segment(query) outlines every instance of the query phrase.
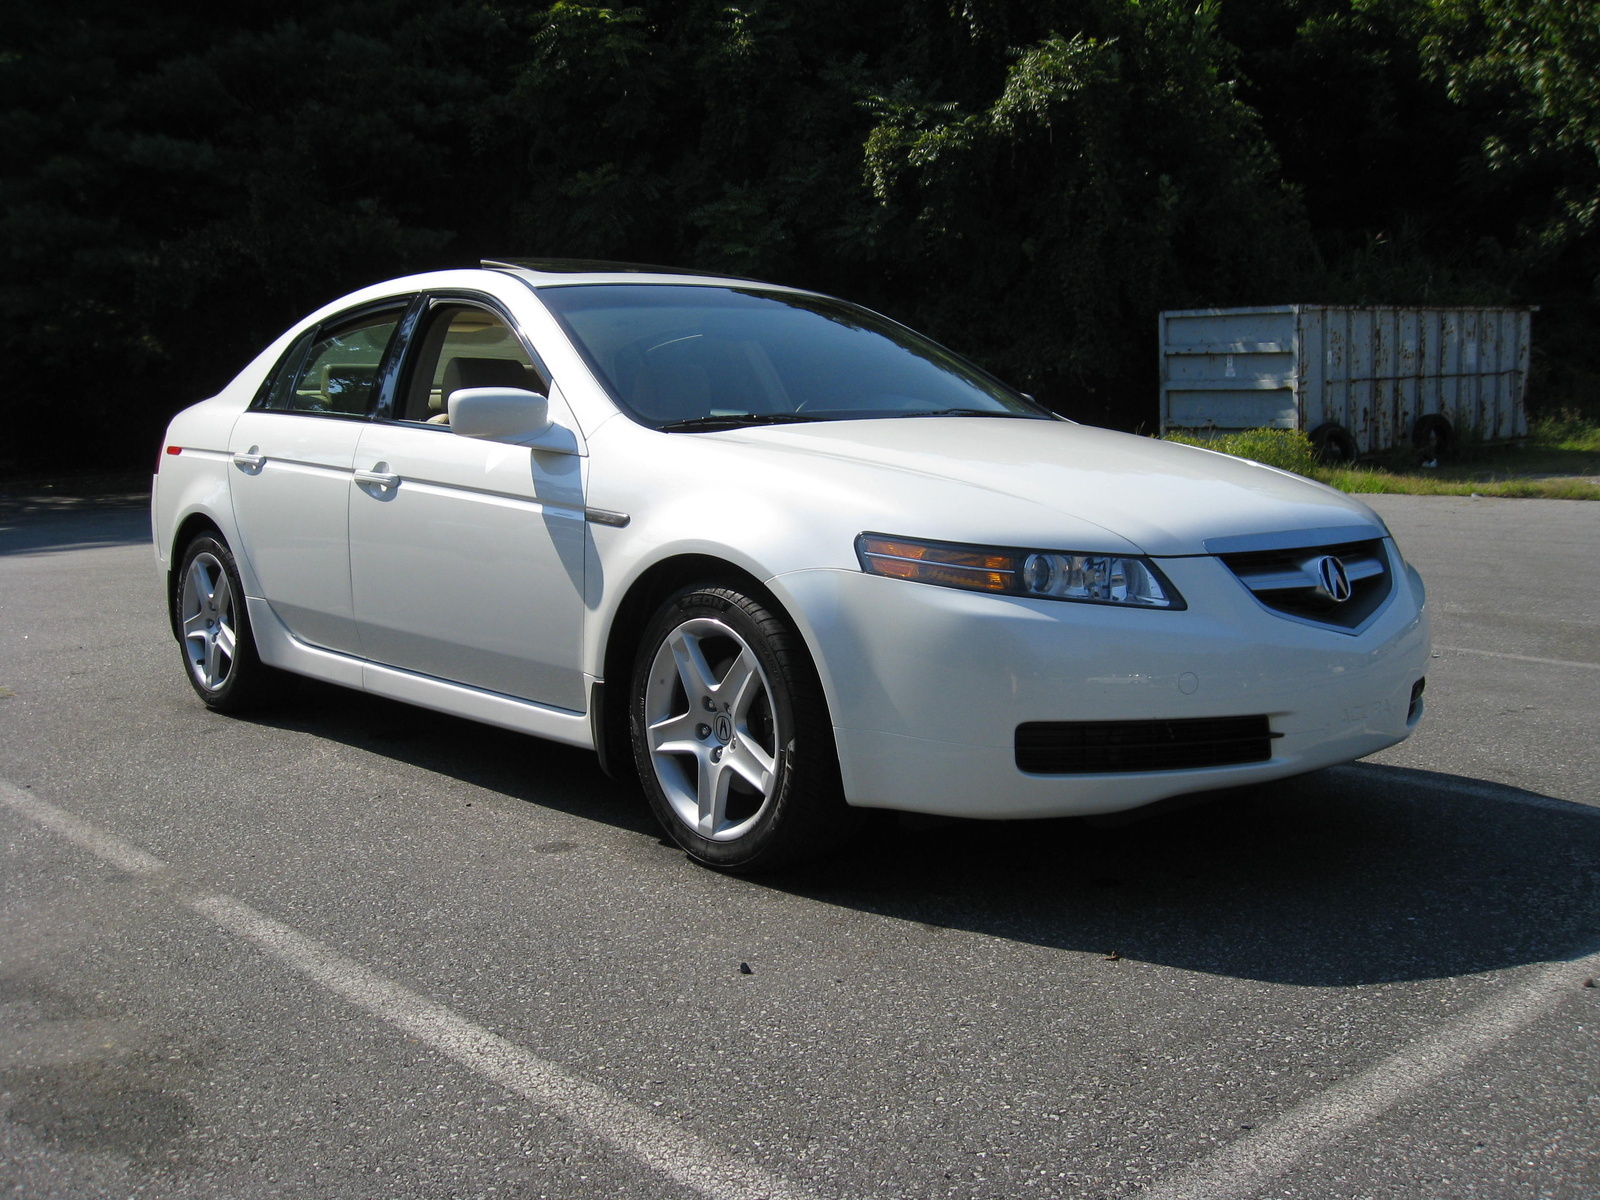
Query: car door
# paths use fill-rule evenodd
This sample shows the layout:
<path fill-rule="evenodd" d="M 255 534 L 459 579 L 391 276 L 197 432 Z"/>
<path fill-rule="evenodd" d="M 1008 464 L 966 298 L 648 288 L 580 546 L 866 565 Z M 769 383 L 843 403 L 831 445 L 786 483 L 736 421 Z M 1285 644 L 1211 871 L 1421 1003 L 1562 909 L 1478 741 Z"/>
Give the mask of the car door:
<path fill-rule="evenodd" d="M 360 435 L 350 510 L 351 586 L 364 654 L 376 662 L 576 712 L 585 708 L 581 655 L 585 545 L 583 458 L 458 436 L 449 429 L 447 403 L 452 389 L 476 386 L 516 386 L 548 394 L 549 378 L 512 328 L 508 316 L 484 301 L 437 298 L 414 339 L 392 412 L 373 421 Z"/>
<path fill-rule="evenodd" d="M 298 338 L 249 409 L 235 422 L 228 447 L 232 458 L 229 480 L 240 552 L 260 595 L 296 637 L 313 645 L 354 654 L 361 650 L 351 599 L 348 553 L 348 511 L 354 455 L 408 299 L 403 298 L 326 321 Z"/>

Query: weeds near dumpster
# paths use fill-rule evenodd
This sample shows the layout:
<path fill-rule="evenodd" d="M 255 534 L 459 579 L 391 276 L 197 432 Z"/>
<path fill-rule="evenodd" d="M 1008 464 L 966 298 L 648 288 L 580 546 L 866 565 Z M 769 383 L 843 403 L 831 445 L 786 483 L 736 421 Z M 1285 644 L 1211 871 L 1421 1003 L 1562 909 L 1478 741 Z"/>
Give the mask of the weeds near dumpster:
<path fill-rule="evenodd" d="M 1409 450 L 1399 449 L 1380 454 L 1353 468 L 1317 464 L 1309 439 L 1297 430 L 1255 429 L 1204 437 L 1175 432 L 1164 435 L 1164 440 L 1199 446 L 1298 473 L 1350 493 L 1385 493 L 1583 500 L 1600 500 L 1600 422 L 1574 411 L 1546 415 L 1533 421 L 1528 440 L 1519 446 L 1488 446 L 1467 441 L 1451 459 L 1436 467 L 1420 467 Z"/>

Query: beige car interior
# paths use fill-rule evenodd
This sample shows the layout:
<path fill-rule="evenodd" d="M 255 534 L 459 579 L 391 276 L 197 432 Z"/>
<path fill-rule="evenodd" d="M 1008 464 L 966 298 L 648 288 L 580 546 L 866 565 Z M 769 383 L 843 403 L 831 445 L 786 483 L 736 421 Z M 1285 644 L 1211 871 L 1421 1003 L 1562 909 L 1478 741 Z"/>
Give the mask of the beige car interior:
<path fill-rule="evenodd" d="M 490 312 L 476 307 L 456 306 L 438 309 L 423 339 L 417 368 L 400 419 L 442 425 L 449 424 L 448 397 L 456 390 L 480 387 L 513 387 L 546 394 L 548 385 L 513 331 Z"/>

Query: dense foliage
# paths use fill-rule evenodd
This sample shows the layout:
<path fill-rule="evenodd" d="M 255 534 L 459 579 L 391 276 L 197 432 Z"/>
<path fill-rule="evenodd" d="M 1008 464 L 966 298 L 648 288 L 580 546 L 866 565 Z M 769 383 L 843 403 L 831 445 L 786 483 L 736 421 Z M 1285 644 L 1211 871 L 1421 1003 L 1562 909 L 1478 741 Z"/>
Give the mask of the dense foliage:
<path fill-rule="evenodd" d="M 244 0 L 203 17 L 109 0 L 64 0 L 0 14 L 0 298 L 12 436 L 0 448 L 0 470 L 42 467 L 70 448 L 72 465 L 143 463 L 167 414 L 220 385 L 293 318 L 344 290 L 401 272 L 498 256 L 599 257 L 719 269 L 839 292 L 928 330 L 1070 415 L 1129 428 L 1154 423 L 1154 313 L 1170 306 L 1296 301 L 1540 303 L 1541 396 L 1568 406 L 1594 402 L 1600 359 L 1591 331 L 1600 306 L 1600 17 L 1592 0 L 898 0 L 872 6 L 835 0 L 645 0 L 637 5 L 499 0 Z"/>

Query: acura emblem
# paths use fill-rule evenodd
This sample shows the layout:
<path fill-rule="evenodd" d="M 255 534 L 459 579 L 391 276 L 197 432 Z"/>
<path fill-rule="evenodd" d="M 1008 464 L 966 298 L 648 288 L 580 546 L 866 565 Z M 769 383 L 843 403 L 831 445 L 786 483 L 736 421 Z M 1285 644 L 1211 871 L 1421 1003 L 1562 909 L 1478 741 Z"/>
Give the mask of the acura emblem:
<path fill-rule="evenodd" d="M 1314 569 L 1317 580 L 1317 591 L 1326 598 L 1338 603 L 1342 603 L 1349 600 L 1352 594 L 1352 588 L 1344 565 L 1340 559 L 1334 556 L 1328 555 L 1317 560 Z"/>

